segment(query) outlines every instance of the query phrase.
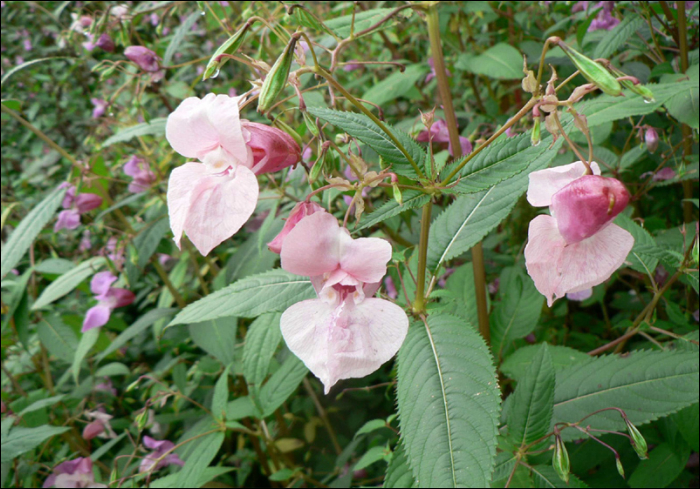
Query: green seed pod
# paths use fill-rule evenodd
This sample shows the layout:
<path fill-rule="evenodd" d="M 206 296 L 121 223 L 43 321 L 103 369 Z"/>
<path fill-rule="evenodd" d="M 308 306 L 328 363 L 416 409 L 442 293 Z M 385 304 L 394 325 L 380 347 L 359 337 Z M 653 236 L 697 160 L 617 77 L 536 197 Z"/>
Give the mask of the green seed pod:
<path fill-rule="evenodd" d="M 539 117 L 534 119 L 534 123 L 531 135 L 531 145 L 535 146 L 539 145 L 541 141 L 541 122 Z"/>
<path fill-rule="evenodd" d="M 302 111 L 302 116 L 303 114 L 304 121 L 309 131 L 315 136 L 319 136 L 320 132 L 315 120 L 309 115 L 307 111 Z"/>
<path fill-rule="evenodd" d="M 139 431 L 142 431 L 145 427 L 147 423 L 148 419 L 148 410 L 144 410 L 143 412 L 139 414 L 136 418 L 136 423 Z"/>
<path fill-rule="evenodd" d="M 632 445 L 639 458 L 643 460 L 648 458 L 647 448 L 647 444 L 644 438 L 636 427 L 627 419 L 625 419 L 627 429 L 632 441 Z"/>
<path fill-rule="evenodd" d="M 571 60 L 583 76 L 590 82 L 596 85 L 600 90 L 609 95 L 613 96 L 617 96 L 621 94 L 622 88 L 620 84 L 615 77 L 606 70 L 604 66 L 591 59 L 571 48 L 562 42 L 559 42 L 559 46 L 563 49 L 565 53 Z"/>
<path fill-rule="evenodd" d="M 625 475 L 624 468 L 619 457 L 617 458 L 616 459 L 616 465 L 618 472 L 621 476 L 623 478 L 625 478 Z"/>
<path fill-rule="evenodd" d="M 561 479 L 568 484 L 570 471 L 570 463 L 568 453 L 564 444 L 558 433 L 555 437 L 555 447 L 552 461 L 553 467 Z"/>
<path fill-rule="evenodd" d="M 395 184 L 392 184 L 393 194 L 395 200 L 399 205 L 403 205 L 403 201 L 402 194 L 399 187 L 397 183 L 393 183 Z"/>
<path fill-rule="evenodd" d="M 259 96 L 258 111 L 263 113 L 269 110 L 285 87 L 287 83 L 292 62 L 294 58 L 294 49 L 299 36 L 293 35 L 281 56 L 276 61 L 267 75 L 263 83 Z"/>
<path fill-rule="evenodd" d="M 252 23 L 247 21 L 242 27 L 217 49 L 210 59 L 204 72 L 202 79 L 215 78 L 218 74 L 222 66 L 226 62 L 227 58 L 221 55 L 228 54 L 234 54 L 239 48 L 245 39 L 248 30 Z"/>

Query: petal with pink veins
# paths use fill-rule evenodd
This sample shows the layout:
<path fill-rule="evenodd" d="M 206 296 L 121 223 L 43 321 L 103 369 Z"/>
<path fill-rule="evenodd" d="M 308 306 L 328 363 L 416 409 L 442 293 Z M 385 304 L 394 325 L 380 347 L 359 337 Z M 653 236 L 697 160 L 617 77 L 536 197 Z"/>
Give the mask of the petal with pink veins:
<path fill-rule="evenodd" d="M 540 207 L 549 206 L 554 194 L 577 179 L 584 176 L 586 169 L 584 164 L 580 161 L 570 164 L 546 169 L 533 172 L 529 174 L 529 184 L 527 192 L 527 199 L 530 204 L 536 207 Z M 594 175 L 600 175 L 600 166 L 595 162 L 591 162 L 591 168 Z"/>
<path fill-rule="evenodd" d="M 307 276 L 317 276 L 332 272 L 338 267 L 340 260 L 340 241 L 341 235 L 337 219 L 331 214 L 324 212 L 318 212 L 302 219 L 285 238 L 280 255 L 283 269 L 293 274 Z"/>
<path fill-rule="evenodd" d="M 180 242 L 184 229 L 190 207 L 192 191 L 196 182 L 206 176 L 207 170 L 206 165 L 199 163 L 189 162 L 173 170 L 170 174 L 167 193 L 167 201 L 169 214 L 170 226 L 173 233 L 176 245 L 180 248 Z"/>

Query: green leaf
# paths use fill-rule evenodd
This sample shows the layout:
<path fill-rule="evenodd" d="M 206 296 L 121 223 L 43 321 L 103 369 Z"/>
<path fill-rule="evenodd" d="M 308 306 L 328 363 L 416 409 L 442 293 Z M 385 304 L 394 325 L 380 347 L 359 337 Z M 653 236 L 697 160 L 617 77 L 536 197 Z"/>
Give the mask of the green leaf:
<path fill-rule="evenodd" d="M 0 260 L 0 279 L 4 278 L 11 270 L 15 268 L 36 238 L 44 227 L 54 215 L 56 211 L 61 204 L 66 190 L 65 188 L 57 188 L 46 197 L 35 207 L 29 212 L 12 233 L 7 241 L 2 247 L 2 254 Z"/>
<path fill-rule="evenodd" d="M 678 431 L 688 444 L 692 450 L 696 452 L 700 451 L 700 405 L 696 403 L 672 415 L 671 418 L 678 428 Z"/>
<path fill-rule="evenodd" d="M 380 21 L 394 10 L 390 8 L 381 8 L 365 11 L 359 11 L 354 14 L 354 35 L 362 31 L 371 27 Z M 350 36 L 351 27 L 353 18 L 352 14 L 327 20 L 324 20 L 325 25 L 332 30 L 341 38 L 346 38 Z M 392 23 L 384 23 L 381 28 L 388 27 Z"/>
<path fill-rule="evenodd" d="M 520 80 L 524 76 L 522 71 L 523 61 L 522 55 L 516 48 L 509 44 L 503 43 L 498 43 L 481 54 L 476 56 L 472 56 L 466 53 L 459 55 L 455 68 L 491 78 L 511 80 Z"/>
<path fill-rule="evenodd" d="M 261 248 L 258 243 L 272 241 L 282 228 L 283 224 L 281 220 L 273 224 L 264 235 L 262 234 L 263 228 L 252 234 L 236 251 L 229 259 L 226 266 L 226 283 L 231 283 L 249 276 L 270 270 L 274 265 L 279 256 L 271 251 L 265 246 Z"/>
<path fill-rule="evenodd" d="M 194 25 L 201 16 L 199 11 L 195 11 L 188 16 L 176 29 L 163 57 L 163 66 L 169 66 L 173 56 L 178 50 L 184 38 L 188 34 L 190 34 Z"/>
<path fill-rule="evenodd" d="M 189 333 L 196 345 L 216 358 L 225 366 L 231 365 L 235 359 L 234 353 L 237 324 L 237 318 L 233 317 L 226 317 L 189 325 Z"/>
<path fill-rule="evenodd" d="M 138 268 L 144 268 L 157 249 L 159 244 L 169 229 L 169 222 L 167 218 L 162 218 L 150 224 L 137 235 L 133 242 L 138 254 Z"/>
<path fill-rule="evenodd" d="M 201 480 L 209 465 L 217 454 L 223 443 L 225 438 L 224 433 L 212 433 L 196 441 L 196 449 L 192 450 L 185 461 L 185 465 L 178 474 L 177 481 L 173 487 L 182 488 L 186 488 L 199 487 L 195 484 Z"/>
<path fill-rule="evenodd" d="M 54 405 L 61 401 L 66 395 L 58 395 L 40 400 L 33 403 L 28 406 L 18 413 L 18 416 L 21 417 L 28 413 L 34 412 Z"/>
<path fill-rule="evenodd" d="M 698 386 L 698 352 L 679 352 L 635 351 L 624 357 L 614 355 L 596 358 L 572 366 L 557 373 L 553 422 L 576 422 L 591 413 L 603 408 L 614 406 L 624 410 L 633 425 L 639 426 L 675 412 L 698 401 L 699 397 Z M 626 427 L 617 411 L 604 411 L 587 419 L 586 424 L 596 429 L 624 431 Z M 586 436 L 576 430 L 564 430 L 561 435 L 569 440 Z"/>
<path fill-rule="evenodd" d="M 386 456 L 387 448 L 383 446 L 374 446 L 369 449 L 357 462 L 353 468 L 353 471 L 361 470 L 381 460 L 386 460 Z"/>
<path fill-rule="evenodd" d="M 507 216 L 527 187 L 529 172 L 545 168 L 556 154 L 562 142 L 561 137 L 547 153 L 547 157 L 536 158 L 527 170 L 484 191 L 459 197 L 433 221 L 430 231 L 430 238 L 428 248 L 428 265 L 431 270 L 436 270 L 445 261 L 465 253 L 501 222 Z M 540 145 L 549 144 L 545 139 Z"/>
<path fill-rule="evenodd" d="M 250 397 L 247 396 L 238 398 L 228 403 L 226 414 L 226 419 L 229 421 L 242 419 L 248 417 L 253 417 L 259 414 L 256 409 Z"/>
<path fill-rule="evenodd" d="M 417 485 L 407 459 L 403 445 L 399 442 L 394 451 L 393 456 L 387 467 L 383 488 L 415 488 Z"/>
<path fill-rule="evenodd" d="M 79 343 L 76 349 L 72 364 L 73 378 L 77 386 L 79 383 L 79 376 L 82 362 L 92 347 L 94 346 L 98 339 L 100 332 L 100 328 L 95 328 L 83 333 Z"/>
<path fill-rule="evenodd" d="M 103 148 L 111 145 L 117 143 L 128 141 L 135 137 L 138 137 L 147 135 L 164 136 L 165 132 L 166 118 L 156 118 L 148 122 L 141 123 L 124 129 L 110 137 L 102 144 Z"/>
<path fill-rule="evenodd" d="M 445 287 L 443 290 L 444 294 L 442 301 L 447 305 L 445 312 L 463 317 L 473 326 L 478 324 L 478 318 L 473 270 L 473 264 L 470 262 L 456 269 L 447 279 Z"/>
<path fill-rule="evenodd" d="M 648 152 L 645 146 L 635 146 L 628 151 L 624 154 L 622 156 L 620 160 L 620 166 L 619 164 L 620 171 L 626 171 L 630 168 L 644 155 L 648 153 Z"/>
<path fill-rule="evenodd" d="M 95 257 L 84 261 L 77 265 L 69 271 L 63 274 L 44 289 L 42 293 L 33 305 L 31 310 L 37 310 L 47 306 L 55 301 L 71 292 L 87 278 L 93 275 L 103 267 L 106 263 L 105 257 Z"/>
<path fill-rule="evenodd" d="M 409 463 L 422 487 L 487 487 L 494 464 L 500 398 L 495 371 L 489 349 L 475 330 L 456 317 L 447 315 L 429 315 L 426 324 L 412 323 L 406 339 L 398 354 L 398 373 L 397 400 L 402 439 Z"/>
<path fill-rule="evenodd" d="M 308 278 L 297 276 L 279 269 L 275 269 L 267 272 L 242 279 L 189 305 L 178 314 L 169 325 L 184 324 L 230 316 L 245 317 L 255 317 L 268 312 L 281 312 L 290 306 L 298 302 L 315 297 L 315 292 Z"/>
<path fill-rule="evenodd" d="M 532 363 L 533 359 L 539 350 L 540 345 L 530 345 L 520 348 L 511 355 L 507 357 L 500 367 L 501 372 L 506 376 L 518 382 L 520 382 Z M 568 347 L 551 345 L 547 344 L 551 359 L 552 364 L 555 371 L 560 371 L 567 367 L 590 360 L 590 356 L 580 351 Z"/>
<path fill-rule="evenodd" d="M 696 130 L 699 128 L 699 123 L 700 115 L 699 108 L 698 71 L 695 69 L 688 72 L 691 82 L 691 86 L 685 86 L 675 94 L 667 99 L 664 104 L 669 113 L 680 122 L 685 124 Z"/>
<path fill-rule="evenodd" d="M 511 472 L 512 472 L 516 462 L 516 456 L 511 452 L 506 452 L 504 451 L 497 454 L 495 466 L 492 473 L 491 480 L 491 487 L 500 487 L 504 485 Z M 503 480 L 502 484 L 498 483 Z"/>
<path fill-rule="evenodd" d="M 117 362 L 112 362 L 98 369 L 95 373 L 96 378 L 102 377 L 121 376 L 127 376 L 131 374 L 131 370 L 125 364 Z"/>
<path fill-rule="evenodd" d="M 401 97 L 405 96 L 409 91 L 415 87 L 415 83 L 425 75 L 430 70 L 426 64 L 415 64 L 407 67 L 403 72 L 397 71 L 372 86 L 363 94 L 361 98 L 380 106 Z"/>
<path fill-rule="evenodd" d="M 629 479 L 629 485 L 633 488 L 660 488 L 665 487 L 672 483 L 682 472 L 688 460 L 691 451 L 686 447 L 677 445 L 673 446 L 667 443 L 662 443 L 649 452 L 649 458 L 646 460 L 642 460 Z"/>
<path fill-rule="evenodd" d="M 70 430 L 70 427 L 57 427 L 45 425 L 40 427 L 32 428 L 16 427 L 10 430 L 8 436 L 3 436 L 0 443 L 1 449 L 1 463 L 11 462 L 15 458 L 39 446 L 45 441 L 53 436 L 58 435 Z"/>
<path fill-rule="evenodd" d="M 196 488 L 203 487 L 209 482 L 220 476 L 235 470 L 233 467 L 207 467 L 204 471 L 200 472 L 199 480 L 191 486 Z M 154 489 L 158 488 L 165 489 L 176 487 L 177 481 L 180 473 L 174 473 L 151 482 L 148 487 Z"/>
<path fill-rule="evenodd" d="M 586 484 L 573 474 L 569 474 L 569 480 L 568 484 L 562 480 L 551 465 L 539 465 L 532 467 L 531 471 L 533 476 L 534 487 L 546 489 L 549 488 L 584 488 L 588 487 Z"/>
<path fill-rule="evenodd" d="M 361 435 L 370 433 L 383 428 L 387 428 L 387 424 L 386 420 L 382 419 L 375 419 L 368 421 L 355 433 L 354 437 L 356 438 Z"/>
<path fill-rule="evenodd" d="M 212 404 L 212 414 L 216 420 L 220 420 L 224 418 L 226 414 L 229 394 L 228 382 L 229 372 L 229 366 L 227 366 L 217 381 L 215 386 Z"/>
<path fill-rule="evenodd" d="M 247 383 L 254 393 L 257 393 L 268 374 L 270 362 L 273 357 L 282 338 L 280 327 L 280 313 L 265 314 L 256 319 L 249 327 L 246 336 L 243 351 L 243 373 Z"/>
<path fill-rule="evenodd" d="M 60 60 L 74 59 L 69 57 L 47 57 L 45 58 L 41 58 L 28 61 L 18 65 L 9 70 L 4 74 L 0 80 L 0 86 L 4 85 L 4 84 L 13 74 L 30 66 L 42 62 L 62 59 Z"/>
<path fill-rule="evenodd" d="M 391 218 L 413 208 L 421 207 L 430 200 L 430 196 L 421 192 L 414 190 L 408 190 L 403 193 L 403 204 L 400 205 L 393 199 L 386 202 L 380 206 L 373 212 L 365 216 L 361 223 L 353 232 L 353 234 Z"/>
<path fill-rule="evenodd" d="M 649 232 L 625 215 L 621 214 L 617 216 L 614 222 L 622 228 L 628 231 L 635 239 L 634 245 L 627 258 L 627 260 L 635 270 L 652 276 L 658 264 L 658 260 L 657 256 L 662 252 Z"/>
<path fill-rule="evenodd" d="M 308 112 L 346 132 L 369 146 L 388 162 L 394 164 L 393 168 L 395 172 L 411 178 L 417 178 L 415 171 L 409 164 L 405 156 L 387 134 L 366 115 L 349 112 L 338 111 L 320 107 L 309 107 Z M 384 124 L 395 137 L 403 146 L 419 168 L 423 168 L 426 158 L 425 151 L 409 136 Z"/>
<path fill-rule="evenodd" d="M 278 408 L 293 394 L 308 372 L 308 370 L 302 361 L 295 356 L 290 354 L 281 366 L 263 387 L 260 391 L 260 403 L 264 417 L 270 416 Z"/>
<path fill-rule="evenodd" d="M 109 345 L 97 358 L 98 363 L 115 351 L 123 347 L 132 339 L 144 332 L 157 321 L 171 316 L 178 310 L 174 308 L 157 308 L 149 311 L 142 316 L 125 330 L 115 339 Z"/>
<path fill-rule="evenodd" d="M 539 320 L 545 298 L 538 291 L 529 275 L 521 267 L 508 267 L 503 269 L 500 278 L 500 286 L 499 291 L 500 301 L 495 305 L 491 318 L 491 326 L 492 348 L 497 358 L 502 358 L 505 351 L 513 340 L 526 336 L 534 330 Z"/>
<path fill-rule="evenodd" d="M 543 436 L 549 431 L 553 410 L 555 383 L 555 372 L 549 352 L 546 344 L 541 344 L 525 375 L 518 384 L 513 396 L 512 406 L 508 413 L 508 423 L 510 439 L 518 446 L 528 445 Z"/>
<path fill-rule="evenodd" d="M 522 172 L 532 165 L 538 166 L 542 160 L 546 165 L 556 156 L 556 150 L 548 148 L 548 144 L 531 145 L 529 132 L 510 138 L 504 137 L 482 151 L 467 164 L 459 173 L 459 183 L 453 188 L 444 193 L 468 194 L 487 190 L 497 184 Z"/>
<path fill-rule="evenodd" d="M 58 316 L 50 316 L 41 320 L 37 326 L 37 331 L 39 339 L 51 354 L 64 361 L 71 364 L 73 360 L 75 351 L 78 345 L 78 341 L 72 329 L 63 323 Z"/>
<path fill-rule="evenodd" d="M 621 23 L 614 28 L 606 33 L 597 46 L 593 57 L 594 59 L 601 58 L 608 58 L 627 42 L 628 39 L 637 32 L 640 28 L 646 24 L 645 20 L 640 16 L 635 13 L 627 12 Z"/>

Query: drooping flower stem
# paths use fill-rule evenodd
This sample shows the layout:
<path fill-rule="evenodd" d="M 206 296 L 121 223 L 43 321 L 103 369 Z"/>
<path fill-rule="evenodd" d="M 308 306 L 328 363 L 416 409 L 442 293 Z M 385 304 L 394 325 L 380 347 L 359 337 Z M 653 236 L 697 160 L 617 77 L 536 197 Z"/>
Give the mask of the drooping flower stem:
<path fill-rule="evenodd" d="M 444 108 L 445 118 L 454 155 L 456 159 L 462 156 L 456 117 L 445 67 L 440 36 L 439 15 L 436 5 L 431 5 L 427 11 L 427 22 L 429 38 L 441 102 Z M 479 326 L 479 330 L 486 342 L 490 343 L 490 326 L 487 306 L 484 259 L 482 245 L 480 241 L 472 249 L 472 258 L 474 273 L 475 291 Z M 414 311 L 423 312 L 425 271 L 431 208 L 432 204 L 429 202 L 424 208 L 421 231 L 419 254 L 418 280 L 414 305 Z M 448 182 L 460 169 L 463 164 L 448 175 L 443 184 Z M 513 117 L 515 122 L 526 113 L 521 111 L 520 117 Z M 489 141 L 493 141 L 500 134 L 496 133 Z M 504 133 L 506 127 L 501 129 Z"/>

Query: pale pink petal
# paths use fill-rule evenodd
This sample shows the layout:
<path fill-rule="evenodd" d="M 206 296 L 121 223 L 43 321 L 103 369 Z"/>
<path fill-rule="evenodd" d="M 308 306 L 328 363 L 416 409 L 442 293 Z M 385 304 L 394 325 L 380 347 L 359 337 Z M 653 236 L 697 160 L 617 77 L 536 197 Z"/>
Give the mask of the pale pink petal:
<path fill-rule="evenodd" d="M 103 271 L 95 274 L 91 280 L 91 290 L 94 295 L 98 296 L 102 296 L 108 292 L 112 284 L 117 281 L 117 277 L 109 271 Z"/>
<path fill-rule="evenodd" d="M 105 429 L 104 424 L 100 421 L 95 420 L 84 427 L 82 434 L 83 439 L 87 440 L 91 440 L 104 433 Z"/>
<path fill-rule="evenodd" d="M 75 209 L 68 209 L 60 212 L 54 227 L 54 232 L 58 232 L 59 230 L 66 229 L 72 230 L 78 228 L 80 224 L 80 216 L 79 212 Z"/>
<path fill-rule="evenodd" d="M 282 245 L 286 237 L 303 218 L 318 212 L 325 212 L 325 209 L 315 202 L 300 202 L 292 209 L 281 231 L 272 241 L 268 243 L 268 248 L 273 252 L 279 254 L 281 251 Z"/>
<path fill-rule="evenodd" d="M 530 204 L 537 207 L 549 206 L 552 198 L 554 194 L 578 178 L 584 176 L 586 169 L 583 162 L 579 161 L 567 165 L 536 171 L 529 174 L 529 184 L 527 194 L 527 199 Z M 600 168 L 597 163 L 591 161 L 591 168 L 594 175 L 600 175 Z"/>
<path fill-rule="evenodd" d="M 180 248 L 180 242 L 184 229 L 190 207 L 192 190 L 198 181 L 206 176 L 206 166 L 200 163 L 189 162 L 173 170 L 170 175 L 167 193 L 167 197 L 170 225 L 176 245 Z"/>
<path fill-rule="evenodd" d="M 296 275 L 313 276 L 322 275 L 333 271 L 339 266 L 340 258 L 340 238 L 344 235 L 341 231 L 336 218 L 331 214 L 324 212 L 318 212 L 302 219 L 286 237 L 281 250 L 281 264 L 283 269 Z"/>
<path fill-rule="evenodd" d="M 361 238 L 353 240 L 346 231 L 341 236 L 341 254 L 340 265 L 343 271 L 348 273 L 361 282 L 371 283 L 380 282 L 386 273 L 386 263 L 391 260 L 392 254 L 392 248 L 389 242 L 383 239 L 377 238 Z"/>
<path fill-rule="evenodd" d="M 303 301 L 292 306 L 283 313 L 280 323 L 283 336 L 288 346 L 322 382 L 327 393 L 338 380 L 363 377 L 375 371 L 395 354 L 403 342 L 408 329 L 408 319 L 403 309 L 388 301 L 380 299 L 368 298 L 356 305 L 351 300 L 347 300 L 335 306 L 318 299 Z"/>
<path fill-rule="evenodd" d="M 550 307 L 554 301 L 570 292 L 579 292 L 604 282 L 622 265 L 634 244 L 634 238 L 626 231 L 614 224 L 609 224 L 593 236 L 574 244 L 567 244 L 559 232 L 554 217 L 542 215 L 532 220 L 530 224 L 528 243 L 525 249 L 526 267 L 538 290 L 545 296 Z"/>
<path fill-rule="evenodd" d="M 174 445 L 171 441 L 167 440 L 156 440 L 151 437 L 146 435 L 143 439 L 143 443 L 146 448 L 157 451 L 166 452 L 174 447 Z"/>
<path fill-rule="evenodd" d="M 206 255 L 214 248 L 237 232 L 247 221 L 255 210 L 258 197 L 258 185 L 255 175 L 247 167 L 239 166 L 223 174 L 209 175 L 196 182 L 190 196 L 190 204 L 184 224 L 184 230 L 192 242 L 202 255 Z"/>
<path fill-rule="evenodd" d="M 84 332 L 88 331 L 92 329 L 104 326 L 108 321 L 111 314 L 111 308 L 101 304 L 99 304 L 89 309 L 86 314 L 81 331 Z"/>
<path fill-rule="evenodd" d="M 589 299 L 593 294 L 593 288 L 588 288 L 577 292 L 571 292 L 566 294 L 567 299 L 575 301 L 583 301 Z"/>
<path fill-rule="evenodd" d="M 252 150 L 254 161 L 254 165 L 252 169 L 256 175 L 275 172 L 295 164 L 301 159 L 300 148 L 294 139 L 287 133 L 275 127 L 257 123 L 250 122 L 246 120 L 242 120 L 242 128 L 249 133 L 248 145 Z"/>

